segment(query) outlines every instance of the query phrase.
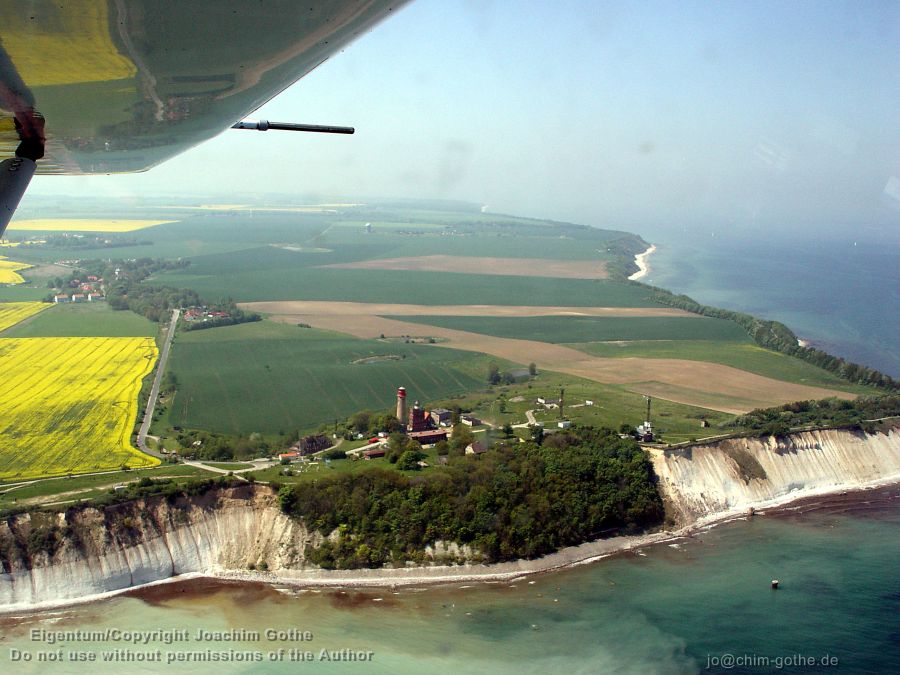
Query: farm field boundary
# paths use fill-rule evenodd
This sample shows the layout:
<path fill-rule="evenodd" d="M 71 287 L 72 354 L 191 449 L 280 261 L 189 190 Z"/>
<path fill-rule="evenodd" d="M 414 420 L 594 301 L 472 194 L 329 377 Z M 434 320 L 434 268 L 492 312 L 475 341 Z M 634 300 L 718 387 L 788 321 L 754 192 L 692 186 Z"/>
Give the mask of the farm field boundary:
<path fill-rule="evenodd" d="M 286 323 L 303 323 L 364 338 L 401 335 L 428 336 L 440 341 L 427 347 L 451 348 L 487 354 L 521 364 L 536 363 L 540 369 L 565 373 L 602 383 L 623 385 L 626 389 L 640 393 L 653 393 L 671 401 L 739 415 L 755 408 L 774 406 L 796 400 L 819 399 L 833 396 L 850 399 L 855 397 L 847 392 L 780 381 L 721 364 L 675 359 L 613 358 L 596 357 L 566 346 L 531 340 L 503 338 L 385 318 L 374 313 L 345 313 L 341 307 L 330 313 L 327 302 L 316 313 L 277 315 L 271 318 Z M 263 311 L 256 303 L 247 307 Z M 377 312 L 384 305 L 376 305 Z"/>

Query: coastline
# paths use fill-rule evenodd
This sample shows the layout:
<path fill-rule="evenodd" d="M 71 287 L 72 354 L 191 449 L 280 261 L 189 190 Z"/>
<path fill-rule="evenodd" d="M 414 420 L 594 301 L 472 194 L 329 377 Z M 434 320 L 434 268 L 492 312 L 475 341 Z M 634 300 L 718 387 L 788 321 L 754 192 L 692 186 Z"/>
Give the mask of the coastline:
<path fill-rule="evenodd" d="M 634 273 L 628 277 L 628 280 L 635 281 L 644 277 L 650 272 L 650 267 L 647 261 L 650 255 L 652 255 L 657 249 L 656 245 L 651 244 L 647 250 L 635 256 L 635 263 L 638 267 L 639 271 Z"/>
<path fill-rule="evenodd" d="M 900 486 L 900 474 L 855 485 L 847 485 L 811 490 L 799 490 L 774 499 L 745 505 L 699 518 L 679 528 L 632 536 L 624 536 L 598 540 L 566 548 L 538 559 L 522 560 L 491 564 L 345 570 L 306 569 L 287 574 L 290 570 L 269 573 L 222 569 L 187 573 L 129 587 L 82 597 L 23 605 L 0 606 L 0 617 L 9 617 L 99 602 L 121 595 L 132 594 L 138 597 L 146 589 L 198 579 L 212 579 L 226 582 L 255 583 L 296 588 L 364 589 L 410 587 L 432 587 L 465 583 L 481 583 L 486 584 L 516 581 L 536 574 L 548 574 L 583 565 L 594 563 L 613 556 L 690 537 L 722 524 L 759 516 L 802 513 L 806 510 L 827 508 L 834 502 L 840 505 L 867 503 L 866 492 Z"/>

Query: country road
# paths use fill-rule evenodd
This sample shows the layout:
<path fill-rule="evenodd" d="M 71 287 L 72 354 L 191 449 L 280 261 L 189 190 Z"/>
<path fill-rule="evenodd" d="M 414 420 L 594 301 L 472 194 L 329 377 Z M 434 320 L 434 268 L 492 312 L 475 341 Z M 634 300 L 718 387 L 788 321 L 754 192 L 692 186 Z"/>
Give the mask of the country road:
<path fill-rule="evenodd" d="M 538 424 L 534 415 L 534 410 L 529 410 L 525 412 L 527 421 L 526 423 L 515 424 L 511 426 L 514 428 L 524 428 Z"/>
<path fill-rule="evenodd" d="M 158 451 L 151 450 L 146 443 L 146 439 L 152 420 L 161 382 L 165 369 L 171 345 L 175 332 L 181 309 L 173 309 L 165 340 L 163 344 L 155 376 L 145 411 L 144 418 L 137 437 L 137 443 L 140 450 L 161 459 L 165 457 Z"/>

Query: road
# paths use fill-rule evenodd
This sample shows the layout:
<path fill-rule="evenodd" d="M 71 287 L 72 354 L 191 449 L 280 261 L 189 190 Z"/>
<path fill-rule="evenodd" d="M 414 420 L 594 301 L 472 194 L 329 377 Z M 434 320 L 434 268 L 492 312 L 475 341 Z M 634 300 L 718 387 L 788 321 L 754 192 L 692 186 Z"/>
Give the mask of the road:
<path fill-rule="evenodd" d="M 534 410 L 529 410 L 525 412 L 527 420 L 527 423 L 515 424 L 511 426 L 514 428 L 525 428 L 530 426 L 538 424 L 534 415 Z"/>
<path fill-rule="evenodd" d="M 162 347 L 157 369 L 147 404 L 143 421 L 138 434 L 137 443 L 140 450 L 155 457 L 165 458 L 160 452 L 150 449 L 145 442 L 152 420 L 161 382 L 165 369 L 172 341 L 176 330 L 178 320 L 181 309 L 174 309 L 171 318 L 165 340 Z"/>

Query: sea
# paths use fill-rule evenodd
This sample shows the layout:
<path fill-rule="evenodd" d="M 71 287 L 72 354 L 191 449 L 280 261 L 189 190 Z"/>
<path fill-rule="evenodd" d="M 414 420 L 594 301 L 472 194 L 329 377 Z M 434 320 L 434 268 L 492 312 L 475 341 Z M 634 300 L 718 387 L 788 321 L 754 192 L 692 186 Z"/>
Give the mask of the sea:
<path fill-rule="evenodd" d="M 785 323 L 806 343 L 900 379 L 900 226 L 888 230 L 856 229 L 845 232 L 794 233 L 787 227 L 781 234 L 733 233 L 692 229 L 675 235 L 671 230 L 643 236 L 658 246 L 649 259 L 650 272 L 640 281 L 688 295 L 702 303 L 744 312 Z"/>
<path fill-rule="evenodd" d="M 0 673 L 192 672 L 243 673 L 333 672 L 338 673 L 749 673 L 900 673 L 900 486 L 816 499 L 757 517 L 740 519 L 673 541 L 561 571 L 503 582 L 390 589 L 307 589 L 199 579 L 156 585 L 101 601 L 36 613 L 0 617 Z M 762 242 L 721 237 L 698 240 L 647 238 L 659 244 L 646 281 L 692 295 L 698 300 L 785 321 L 803 339 L 900 377 L 897 254 L 873 241 Z"/>

